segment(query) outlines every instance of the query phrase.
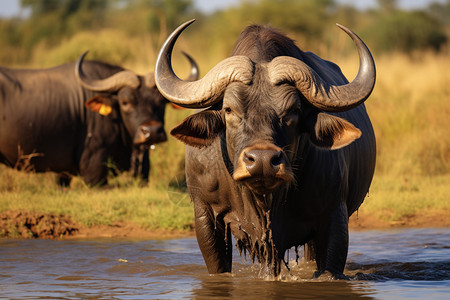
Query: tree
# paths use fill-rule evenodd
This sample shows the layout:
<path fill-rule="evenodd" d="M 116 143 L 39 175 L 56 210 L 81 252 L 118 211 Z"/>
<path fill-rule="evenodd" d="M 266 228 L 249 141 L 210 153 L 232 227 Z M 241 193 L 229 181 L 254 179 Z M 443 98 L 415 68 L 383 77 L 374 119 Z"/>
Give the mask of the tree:
<path fill-rule="evenodd" d="M 450 0 L 447 0 L 446 3 L 442 3 L 436 2 L 430 4 L 428 8 L 428 11 L 430 15 L 431 15 L 438 20 L 443 24 L 446 26 L 450 26 Z"/>

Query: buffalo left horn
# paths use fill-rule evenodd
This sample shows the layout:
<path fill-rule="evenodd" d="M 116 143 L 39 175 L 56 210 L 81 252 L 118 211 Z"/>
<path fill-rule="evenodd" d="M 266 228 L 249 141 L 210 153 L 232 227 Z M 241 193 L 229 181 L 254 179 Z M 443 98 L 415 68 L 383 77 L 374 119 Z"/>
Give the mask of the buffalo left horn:
<path fill-rule="evenodd" d="M 186 108 L 202 108 L 210 106 L 220 101 L 220 96 L 228 85 L 232 82 L 241 82 L 245 84 L 251 83 L 254 71 L 254 66 L 252 62 L 248 57 L 242 56 L 233 56 L 222 61 L 209 71 L 202 79 L 194 81 L 186 81 L 182 80 L 175 75 L 171 63 L 171 57 L 174 45 L 177 39 L 184 29 L 196 20 L 190 20 L 180 26 L 171 34 L 162 47 L 157 59 L 155 71 L 155 78 L 156 84 L 159 90 L 164 97 L 173 103 Z"/>
<path fill-rule="evenodd" d="M 314 106 L 322 110 L 332 112 L 336 112 L 348 110 L 364 102 L 370 95 L 374 87 L 376 75 L 375 64 L 372 56 L 369 50 L 362 40 L 357 35 L 347 28 L 341 25 L 335 24 L 348 34 L 353 40 L 358 50 L 360 63 L 358 74 L 352 82 L 347 84 L 337 86 L 329 84 L 324 80 L 311 68 L 303 62 L 295 58 L 285 56 L 277 57 L 268 65 L 268 72 L 270 79 L 273 84 L 288 82 L 294 84 L 307 100 Z"/>
<path fill-rule="evenodd" d="M 191 65 L 191 68 L 189 76 L 186 80 L 189 81 L 195 81 L 199 79 L 199 69 L 197 64 L 193 58 L 188 54 L 183 51 L 182 50 L 182 54 L 187 58 Z"/>
<path fill-rule="evenodd" d="M 76 78 L 80 83 L 83 87 L 89 90 L 99 92 L 113 92 L 118 90 L 123 87 L 128 86 L 132 88 L 137 88 L 140 84 L 138 76 L 133 72 L 128 70 L 124 70 L 104 79 L 92 80 L 94 79 L 88 79 L 82 70 L 81 66 L 83 62 L 84 58 L 88 52 L 88 51 L 81 55 L 76 64 L 75 69 Z"/>

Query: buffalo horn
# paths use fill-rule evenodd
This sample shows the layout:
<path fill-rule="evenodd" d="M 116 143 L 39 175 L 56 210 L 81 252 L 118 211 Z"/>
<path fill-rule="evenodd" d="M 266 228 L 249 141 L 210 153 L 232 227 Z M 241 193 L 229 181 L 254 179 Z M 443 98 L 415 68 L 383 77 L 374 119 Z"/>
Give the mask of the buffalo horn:
<path fill-rule="evenodd" d="M 347 33 L 353 40 L 358 50 L 360 64 L 358 73 L 354 80 L 350 83 L 338 86 L 329 84 L 320 77 L 316 72 L 303 62 L 295 58 L 285 56 L 277 57 L 269 64 L 268 69 L 270 78 L 273 84 L 277 84 L 283 82 L 292 82 L 308 101 L 314 106 L 324 111 L 335 112 L 344 111 L 352 108 L 364 102 L 370 95 L 374 87 L 376 75 L 374 60 L 369 50 L 362 40 L 357 35 L 347 28 L 341 25 L 337 24 L 337 26 Z"/>
<path fill-rule="evenodd" d="M 171 57 L 174 45 L 183 30 L 195 21 L 195 19 L 187 22 L 178 27 L 168 38 L 161 49 L 157 59 L 155 71 L 155 79 L 157 87 L 163 96 L 171 102 L 183 107 L 190 108 L 201 108 L 210 106 L 220 101 L 220 96 L 230 82 L 241 82 L 245 84 L 249 84 L 253 78 L 254 68 L 252 61 L 248 57 L 242 56 L 233 56 L 222 61 L 207 73 L 202 79 L 194 81 L 184 81 L 177 77 L 174 72 L 171 63 Z"/>
<path fill-rule="evenodd" d="M 137 88 L 140 84 L 138 76 L 134 72 L 127 70 L 121 71 L 107 78 L 103 79 L 93 80 L 95 79 L 88 79 L 82 70 L 82 65 L 84 58 L 88 52 L 86 52 L 82 55 L 81 55 L 76 64 L 75 69 L 76 77 L 82 86 L 87 89 L 92 91 L 101 92 L 112 92 L 117 91 L 121 88 L 127 86 L 133 88 Z"/>
<path fill-rule="evenodd" d="M 197 64 L 193 58 L 188 54 L 183 51 L 183 55 L 187 58 L 191 65 L 191 68 L 189 76 L 186 80 L 189 81 L 195 81 L 199 79 L 199 69 Z"/>
<path fill-rule="evenodd" d="M 197 64 L 193 58 L 188 54 L 184 52 L 182 52 L 191 64 L 191 68 L 189 76 L 186 80 L 189 81 L 194 81 L 199 79 L 199 69 Z M 152 72 L 145 75 L 145 83 L 147 87 L 152 88 L 155 86 L 154 72 Z"/>

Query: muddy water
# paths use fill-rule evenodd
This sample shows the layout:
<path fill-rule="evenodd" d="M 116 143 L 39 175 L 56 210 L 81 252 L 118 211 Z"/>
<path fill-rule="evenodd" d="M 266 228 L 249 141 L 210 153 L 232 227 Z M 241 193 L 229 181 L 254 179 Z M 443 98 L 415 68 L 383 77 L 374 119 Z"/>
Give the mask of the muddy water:
<path fill-rule="evenodd" d="M 19 299 L 216 299 L 337 299 L 341 298 L 390 299 L 416 298 L 421 299 L 450 299 L 450 229 L 422 229 L 414 230 L 351 232 L 348 263 L 345 273 L 353 279 L 348 281 L 311 280 L 315 265 L 300 260 L 297 265 L 295 252 L 291 251 L 286 258 L 290 271 L 285 266 L 279 279 L 266 278 L 264 270 L 235 254 L 232 274 L 209 276 L 207 272 L 195 239 L 155 240 L 114 240 L 110 239 L 66 241 L 44 240 L 0 240 L 0 298 Z"/>

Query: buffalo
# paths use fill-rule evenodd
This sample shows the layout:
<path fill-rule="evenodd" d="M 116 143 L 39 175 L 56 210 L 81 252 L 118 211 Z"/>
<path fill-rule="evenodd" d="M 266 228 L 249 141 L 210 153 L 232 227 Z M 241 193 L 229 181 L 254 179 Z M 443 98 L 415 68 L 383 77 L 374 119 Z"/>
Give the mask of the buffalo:
<path fill-rule="evenodd" d="M 258 261 L 273 276 L 279 275 L 286 251 L 293 247 L 305 246 L 305 258 L 314 259 L 317 265 L 315 277 L 330 275 L 336 278 L 345 278 L 344 271 L 348 249 L 348 217 L 359 208 L 369 190 L 375 168 L 376 148 L 374 132 L 364 104 L 374 88 L 376 74 L 374 61 L 369 50 L 359 37 L 344 26 L 337 25 L 352 38 L 359 52 L 360 66 L 356 78 L 349 83 L 336 64 L 325 60 L 310 52 L 300 50 L 291 39 L 276 29 L 261 25 L 252 25 L 244 29 L 237 41 L 230 57 L 220 62 L 200 80 L 189 82 L 176 78 L 171 65 L 171 54 L 177 38 L 194 20 L 190 20 L 176 29 L 161 48 L 155 70 L 156 85 L 166 99 L 182 107 L 203 109 L 188 117 L 171 131 L 172 135 L 186 144 L 186 181 L 189 193 L 194 205 L 196 237 L 209 273 L 231 272 L 232 263 L 232 233 L 239 251 Z"/>
<path fill-rule="evenodd" d="M 156 88 L 153 71 L 143 77 L 121 67 L 98 61 L 83 61 L 87 51 L 76 62 L 62 65 L 47 69 L 24 69 L 0 68 L 0 162 L 10 167 L 31 169 L 37 172 L 53 171 L 59 174 L 59 185 L 68 186 L 73 175 L 80 175 L 88 186 L 101 186 L 107 184 L 107 175 L 113 163 L 115 171 L 129 170 L 132 166 L 134 175 L 147 181 L 150 167 L 149 160 L 149 146 L 165 141 L 164 118 L 166 101 Z M 191 64 L 191 72 L 187 80 L 198 80 L 198 67 L 191 57 L 185 54 Z"/>

